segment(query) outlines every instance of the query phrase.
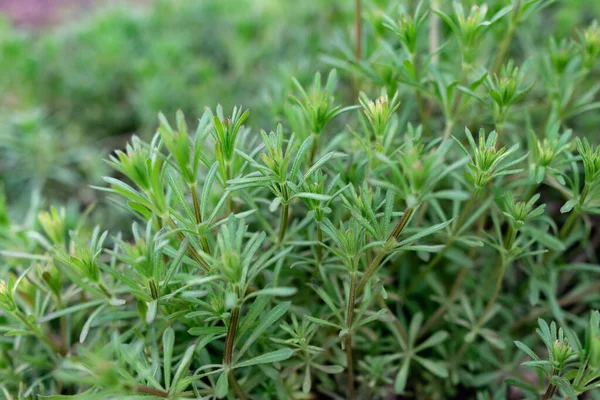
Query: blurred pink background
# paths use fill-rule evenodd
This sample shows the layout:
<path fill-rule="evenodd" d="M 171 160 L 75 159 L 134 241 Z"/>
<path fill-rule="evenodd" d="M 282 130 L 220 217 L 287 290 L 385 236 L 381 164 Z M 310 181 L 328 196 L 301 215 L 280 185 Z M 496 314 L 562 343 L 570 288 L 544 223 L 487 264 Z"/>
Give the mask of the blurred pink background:
<path fill-rule="evenodd" d="M 7 17 L 17 26 L 25 28 L 38 28 L 59 23 L 62 20 L 74 17 L 98 7 L 113 4 L 123 3 L 123 1 L 113 0 L 0 0 L 0 13 Z M 134 0 L 139 3 L 146 2 L 142 0 Z M 129 3 L 133 0 L 127 0 Z"/>

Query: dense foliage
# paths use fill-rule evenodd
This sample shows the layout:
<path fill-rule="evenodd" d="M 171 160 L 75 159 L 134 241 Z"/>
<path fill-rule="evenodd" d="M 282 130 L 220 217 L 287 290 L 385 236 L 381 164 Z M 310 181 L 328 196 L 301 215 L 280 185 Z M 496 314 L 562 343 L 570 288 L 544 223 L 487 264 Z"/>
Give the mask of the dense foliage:
<path fill-rule="evenodd" d="M 282 399 L 449 398 L 600 398 L 600 330 L 598 264 L 600 197 L 600 149 L 597 145 L 600 39 L 599 6 L 586 1 L 500 0 L 473 7 L 465 2 L 356 3 L 357 17 L 320 58 L 332 68 L 309 79 L 299 76 L 281 87 L 289 96 L 270 97 L 273 121 L 250 121 L 254 110 L 228 104 L 206 108 L 192 124 L 194 110 L 159 113 L 155 136 L 137 135 L 105 160 L 112 171 L 94 190 L 105 192 L 135 222 L 120 234 L 88 222 L 89 213 L 53 207 L 22 223 L 12 217 L 5 198 L 0 199 L 0 241 L 3 279 L 0 283 L 1 330 L 0 389 L 8 399 L 46 398 L 51 399 L 178 398 Z M 195 98 L 184 83 L 180 90 Z"/>

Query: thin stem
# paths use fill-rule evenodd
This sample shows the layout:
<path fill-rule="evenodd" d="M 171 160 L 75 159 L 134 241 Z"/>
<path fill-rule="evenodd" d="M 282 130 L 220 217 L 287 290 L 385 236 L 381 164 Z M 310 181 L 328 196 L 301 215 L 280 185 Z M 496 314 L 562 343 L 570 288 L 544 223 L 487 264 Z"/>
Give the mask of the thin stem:
<path fill-rule="evenodd" d="M 186 250 L 189 256 L 199 264 L 205 271 L 209 271 L 210 267 L 204 259 L 197 253 L 192 245 L 188 243 Z M 177 226 L 174 221 L 170 216 L 164 217 L 164 219 L 167 223 L 173 230 L 177 230 Z M 177 236 L 181 243 L 185 240 L 185 235 L 181 231 L 177 231 Z"/>
<path fill-rule="evenodd" d="M 435 324 L 446 312 L 450 306 L 454 301 L 459 293 L 459 289 L 465 276 L 468 271 L 468 267 L 462 267 L 456 277 L 454 282 L 448 299 L 443 303 L 440 306 L 434 313 L 425 323 L 421 329 L 418 336 L 417 335 L 417 340 L 421 339 Z"/>
<path fill-rule="evenodd" d="M 477 320 L 475 325 L 478 329 L 482 327 L 496 302 L 501 289 L 506 269 L 508 263 L 501 253 L 494 267 L 493 273 L 496 277 L 496 281 L 494 290 L 483 311 Z M 504 249 L 507 251 L 511 249 L 516 238 L 517 230 L 511 226 L 510 226 L 506 234 L 504 241 Z M 455 366 L 461 360 L 464 353 L 467 349 L 470 343 L 464 340 L 463 344 L 454 358 L 454 362 Z"/>
<path fill-rule="evenodd" d="M 113 297 L 112 295 L 106 286 L 101 282 L 97 282 L 97 286 L 98 288 L 107 299 L 112 299 Z"/>
<path fill-rule="evenodd" d="M 383 259 L 387 253 L 384 249 L 381 249 L 369 265 L 365 271 L 358 284 L 357 291 L 357 295 L 360 295 L 369 280 L 378 269 Z M 387 240 L 387 244 L 398 239 L 398 238 L 407 225 L 414 213 L 415 209 L 411 207 L 406 207 L 403 214 Z"/>
<path fill-rule="evenodd" d="M 248 398 L 247 397 L 243 389 L 235 377 L 234 372 L 233 370 L 232 370 L 228 372 L 228 379 L 232 386 L 234 392 L 238 400 L 245 400 Z"/>
<path fill-rule="evenodd" d="M 346 338 L 346 344 L 347 366 L 347 380 L 348 378 L 347 387 L 347 398 L 350 400 L 354 400 L 354 375 L 353 364 L 352 347 L 351 349 L 352 343 L 352 339 L 349 333 Z"/>
<path fill-rule="evenodd" d="M 192 197 L 193 204 L 196 221 L 196 224 L 200 224 L 203 220 L 200 206 L 200 202 L 198 197 L 196 185 L 190 185 L 190 190 Z M 207 238 L 203 234 L 200 239 L 202 249 L 205 253 L 210 254 L 210 249 Z"/>
<path fill-rule="evenodd" d="M 347 374 L 348 378 L 347 385 L 347 398 L 350 400 L 354 400 L 354 373 L 353 368 L 352 345 L 352 327 L 354 315 L 354 310 L 356 298 L 356 274 L 353 270 L 351 274 L 351 281 L 349 291 L 349 297 L 347 306 L 346 321 L 346 326 L 348 330 L 348 333 L 346 337 L 346 342 L 347 366 Z"/>
<path fill-rule="evenodd" d="M 233 193 L 230 193 L 227 197 L 226 203 L 227 213 L 227 214 L 231 214 L 234 210 L 233 197 L 232 198 Z M 229 161 L 225 161 L 225 173 L 227 177 L 228 180 L 231 180 L 233 177 L 231 166 Z"/>
<path fill-rule="evenodd" d="M 444 139 L 448 139 L 450 137 L 452 129 L 454 125 L 454 123 L 451 119 L 447 119 L 446 122 L 444 131 L 443 136 Z"/>
<path fill-rule="evenodd" d="M 448 299 L 440 304 L 438 308 L 425 323 L 417 336 L 417 340 L 421 339 L 436 323 L 446 312 L 451 305 L 453 304 L 459 293 L 460 288 L 464 279 L 468 272 L 469 268 L 465 266 L 461 268 L 456 276 L 450 291 Z M 483 213 L 478 220 L 477 236 L 481 236 L 484 228 L 486 217 L 486 213 Z M 474 259 L 476 252 L 476 247 L 473 247 L 469 253 L 469 258 Z"/>
<path fill-rule="evenodd" d="M 569 217 L 561 229 L 559 233 L 559 237 L 561 240 L 566 238 L 571 232 L 574 224 L 578 218 L 579 214 L 577 211 L 572 211 L 574 212 L 571 212 Z"/>
<path fill-rule="evenodd" d="M 435 53 L 439 46 L 440 17 L 436 13 L 432 12 L 440 7 L 440 0 L 431 0 L 431 8 L 429 22 L 429 52 L 432 56 L 431 57 L 431 65 L 437 65 L 439 58 L 439 54 Z"/>
<path fill-rule="evenodd" d="M 35 336 L 46 344 L 57 354 L 61 355 L 61 348 L 46 335 L 41 332 L 39 328 L 31 323 L 24 314 L 20 311 L 16 311 L 13 315 L 17 317 L 27 328 L 33 332 Z"/>
<path fill-rule="evenodd" d="M 388 238 L 388 242 L 393 240 L 397 240 L 402 231 L 404 230 L 413 214 L 415 210 L 411 207 L 406 207 L 401 218 L 396 225 L 394 229 Z"/>
<path fill-rule="evenodd" d="M 419 88 L 415 86 L 415 97 L 420 120 L 424 130 L 425 135 L 430 136 L 431 132 L 429 127 L 427 115 L 422 95 Z M 416 54 L 410 52 L 410 57 L 416 72 L 416 81 L 420 81 L 420 73 L 419 75 L 420 68 Z"/>
<path fill-rule="evenodd" d="M 317 149 L 318 149 L 318 144 L 320 135 L 316 133 L 311 133 L 312 140 L 311 145 L 309 156 L 309 165 L 313 164 Z"/>
<path fill-rule="evenodd" d="M 506 263 L 502 261 L 499 261 L 495 269 L 496 277 L 496 282 L 494 287 L 494 291 L 478 321 L 477 325 L 482 324 L 485 319 L 491 311 L 496 302 L 501 289 L 504 276 L 506 269 Z"/>
<path fill-rule="evenodd" d="M 350 332 L 352 326 L 354 315 L 354 309 L 356 298 L 357 293 L 357 289 L 356 272 L 351 272 L 351 280 L 349 292 L 349 298 L 347 307 L 346 320 L 346 326 Z"/>
<path fill-rule="evenodd" d="M 150 395 L 162 398 L 169 398 L 169 393 L 161 389 L 151 387 L 142 385 L 136 385 L 135 387 L 135 391 L 139 394 L 143 394 Z"/>
<path fill-rule="evenodd" d="M 500 49 L 495 60 L 495 62 L 491 70 L 491 74 L 496 74 L 499 72 L 507 54 L 513 39 L 518 23 L 517 18 L 520 12 L 521 6 L 521 0 L 518 0 L 512 13 L 512 17 L 510 20 L 508 29 L 500 46 Z"/>
<path fill-rule="evenodd" d="M 580 213 L 576 210 L 574 210 L 570 213 L 569 217 L 559 232 L 558 239 L 562 241 L 570 234 L 577 219 Z M 556 250 L 549 250 L 544 256 L 542 260 L 542 264 L 546 264 L 556 253 Z"/>
<path fill-rule="evenodd" d="M 225 344 L 224 357 L 223 361 L 225 365 L 231 365 L 232 361 L 233 351 L 233 347 L 239 319 L 239 314 L 240 312 L 239 307 L 235 307 L 232 312 L 230 318 L 226 336 Z"/>
<path fill-rule="evenodd" d="M 408 335 L 404 327 L 396 316 L 388 306 L 385 300 L 381 294 L 378 294 L 376 298 L 379 305 L 384 309 L 386 309 L 393 319 L 392 322 L 398 333 L 404 340 L 408 344 Z"/>
<path fill-rule="evenodd" d="M 552 399 L 556 390 L 556 386 L 550 383 L 546 391 L 542 397 L 542 399 L 547 400 Z"/>
<path fill-rule="evenodd" d="M 383 251 L 379 251 L 376 256 L 369 265 L 358 284 L 357 293 L 360 295 L 364 289 L 367 283 L 370 278 L 378 268 L 386 253 Z"/>
<path fill-rule="evenodd" d="M 483 323 L 492 309 L 496 301 L 500 291 L 502 284 L 506 263 L 499 262 L 494 269 L 496 270 L 497 277 L 495 286 L 494 291 L 487 304 L 483 312 L 478 319 L 475 325 L 480 328 Z M 455 365 L 459 363 L 468 347 L 471 344 L 465 340 L 454 358 L 453 363 Z"/>
<path fill-rule="evenodd" d="M 289 204 L 286 202 L 282 207 L 280 222 L 279 232 L 278 243 L 282 243 L 285 236 L 288 224 L 289 214 Z"/>
<path fill-rule="evenodd" d="M 355 4 L 354 24 L 355 42 L 355 56 L 358 61 L 362 55 L 362 7 L 361 0 L 355 0 L 354 4 Z"/>
<path fill-rule="evenodd" d="M 404 294 L 404 299 L 415 290 L 416 290 L 423 280 L 440 261 L 442 260 L 443 256 L 449 247 L 454 243 L 455 237 L 462 227 L 480 193 L 480 189 L 476 189 L 471 195 L 466 205 L 461 212 L 444 248 L 439 252 L 436 255 L 421 271 L 413 281 Z"/>
<path fill-rule="evenodd" d="M 528 201 L 532 198 L 536 191 L 538 187 L 538 185 L 539 184 L 535 183 L 531 185 L 525 194 L 523 198 L 523 201 L 527 202 Z"/>
<path fill-rule="evenodd" d="M 232 364 L 233 352 L 233 348 L 238 325 L 240 314 L 240 309 L 237 305 L 233 310 L 230 317 L 229 323 L 225 340 L 225 346 L 223 362 L 226 366 L 230 366 Z M 228 379 L 232 386 L 238 398 L 244 400 L 247 398 L 243 390 L 238 383 L 232 370 L 228 374 Z"/>
<path fill-rule="evenodd" d="M 455 116 L 457 115 L 462 105 L 463 98 L 462 96 L 463 92 L 459 90 L 454 99 L 452 106 L 451 111 L 448 115 Z M 458 80 L 459 84 L 464 84 L 467 79 L 468 75 L 468 71 L 467 69 L 469 66 L 465 64 L 465 57 L 463 53 L 461 64 L 461 73 L 459 81 Z M 450 130 L 447 131 L 448 137 L 445 131 L 444 138 L 449 138 L 450 131 L 454 124 L 454 119 L 449 119 L 451 120 L 447 120 L 446 128 L 450 125 Z"/>
<path fill-rule="evenodd" d="M 419 115 L 424 131 L 427 136 L 431 136 L 431 131 L 429 127 L 427 115 L 423 98 L 418 88 L 415 88 L 415 96 Z"/>
<path fill-rule="evenodd" d="M 199 198 L 198 197 L 196 185 L 194 184 L 189 186 L 192 197 L 193 204 L 196 221 L 197 225 L 198 224 L 202 223 L 202 217 Z"/>
<path fill-rule="evenodd" d="M 67 316 L 64 316 L 60 318 L 60 330 L 61 344 L 60 346 L 61 350 L 61 354 L 65 355 L 69 346 L 67 342 L 68 335 Z"/>
<path fill-rule="evenodd" d="M 313 271 L 313 277 L 317 277 L 318 273 L 320 270 L 323 256 L 323 252 L 322 241 L 323 240 L 321 227 L 319 222 L 317 222 L 316 224 L 317 244 L 316 255 L 317 261 L 316 259 L 316 264 Z"/>

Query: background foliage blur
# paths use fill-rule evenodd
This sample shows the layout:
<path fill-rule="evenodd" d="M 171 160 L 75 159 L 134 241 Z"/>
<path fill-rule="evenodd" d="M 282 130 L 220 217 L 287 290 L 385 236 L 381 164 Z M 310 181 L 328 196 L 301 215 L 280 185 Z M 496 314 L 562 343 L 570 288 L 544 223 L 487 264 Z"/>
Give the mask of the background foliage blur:
<path fill-rule="evenodd" d="M 154 133 L 157 112 L 161 111 L 170 116 L 179 108 L 192 118 L 199 116 L 205 107 L 213 107 L 220 103 L 227 109 L 240 104 L 251 109 L 251 122 L 266 127 L 280 111 L 276 103 L 264 100 L 287 98 L 286 83 L 293 74 L 303 82 L 309 79 L 318 67 L 318 57 L 323 39 L 352 19 L 352 6 L 336 0 L 320 2 L 229 0 L 161 0 L 107 7 L 71 21 L 26 30 L 13 27 L 7 17 L 0 21 L 0 173 L 9 201 L 17 213 L 24 214 L 33 202 L 35 209 L 42 197 L 50 203 L 72 201 L 87 205 L 97 200 L 98 193 L 89 188 L 106 170 L 101 155 L 123 145 L 133 133 L 146 138 Z"/>

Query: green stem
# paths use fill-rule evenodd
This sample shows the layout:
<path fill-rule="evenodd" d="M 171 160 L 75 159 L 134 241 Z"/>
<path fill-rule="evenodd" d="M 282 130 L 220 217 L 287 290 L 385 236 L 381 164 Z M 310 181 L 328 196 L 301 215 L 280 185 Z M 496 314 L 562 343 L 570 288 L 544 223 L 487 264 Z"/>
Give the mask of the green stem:
<path fill-rule="evenodd" d="M 469 268 L 465 266 L 461 268 L 456 276 L 452 286 L 447 300 L 442 302 L 438 308 L 425 323 L 417 336 L 417 340 L 421 339 L 436 323 L 446 312 L 451 305 L 453 304 L 459 293 L 463 281 L 468 272 Z M 477 236 L 481 236 L 484 228 L 486 217 L 486 213 L 483 213 L 478 220 Z M 469 258 L 474 259 L 476 252 L 476 247 L 473 247 L 469 253 Z"/>
<path fill-rule="evenodd" d="M 559 232 L 559 237 L 561 240 L 566 238 L 570 233 L 572 230 L 573 226 L 577 219 L 579 215 L 578 211 L 574 211 L 570 213 L 569 217 Z"/>
<path fill-rule="evenodd" d="M 478 329 L 482 327 L 496 302 L 501 289 L 506 269 L 508 263 L 501 253 L 494 267 L 493 272 L 496 277 L 496 281 L 494 290 L 483 311 L 477 321 L 475 325 Z M 504 241 L 504 250 L 509 251 L 512 247 L 517 235 L 517 230 L 511 226 L 510 226 L 506 234 Z M 470 343 L 465 341 L 454 358 L 454 362 L 455 366 L 461 360 L 464 353 L 467 349 Z"/>
<path fill-rule="evenodd" d="M 441 304 L 440 306 L 434 313 L 425 323 L 421 329 L 418 336 L 417 335 L 417 340 L 421 339 L 435 324 L 447 311 L 451 304 L 453 304 L 459 292 L 459 289 L 465 276 L 468 271 L 468 267 L 462 267 L 456 277 L 451 290 L 448 300 Z"/>
<path fill-rule="evenodd" d="M 196 185 L 195 184 L 189 186 L 190 192 L 191 192 L 196 222 L 198 224 L 202 223 L 202 217 L 199 198 L 198 197 Z"/>
<path fill-rule="evenodd" d="M 356 60 L 360 60 L 362 53 L 362 7 L 361 0 L 355 0 L 354 4 L 355 4 L 354 22 L 355 44 L 355 54 Z"/>
<path fill-rule="evenodd" d="M 232 311 L 230 318 L 225 341 L 225 346 L 223 362 L 226 366 L 231 366 L 233 357 L 233 348 L 240 315 L 240 309 L 237 305 Z M 232 386 L 236 395 L 240 399 L 245 399 L 247 398 L 243 390 L 238 383 L 232 370 L 228 374 L 228 379 Z"/>
<path fill-rule="evenodd" d="M 210 271 L 210 267 L 204 259 L 197 253 L 192 245 L 188 243 L 186 250 L 189 256 L 194 260 L 206 271 Z M 167 223 L 173 230 L 177 230 L 177 226 L 174 221 L 170 216 L 164 217 L 164 219 Z M 177 231 L 177 236 L 181 243 L 185 240 L 185 235 L 181 231 Z"/>
<path fill-rule="evenodd" d="M 536 191 L 538 187 L 538 184 L 535 183 L 531 185 L 525 194 L 523 198 L 523 201 L 527 202 L 528 201 L 532 198 Z"/>
<path fill-rule="evenodd" d="M 113 298 L 112 294 L 110 292 L 106 286 L 101 282 L 97 282 L 97 285 L 99 289 L 109 300 Z"/>
<path fill-rule="evenodd" d="M 288 224 L 289 214 L 289 204 L 286 203 L 282 205 L 282 209 L 281 214 L 279 232 L 278 243 L 280 244 L 282 243 L 285 236 Z"/>
<path fill-rule="evenodd" d="M 349 297 L 347 306 L 346 321 L 346 326 L 348 330 L 348 333 L 346 337 L 346 342 L 347 366 L 347 374 L 348 378 L 347 385 L 348 386 L 347 397 L 350 400 L 354 400 L 354 376 L 352 350 L 352 327 L 354 315 L 354 310 L 357 290 L 356 285 L 356 272 L 351 272 L 351 281 L 349 291 Z"/>
<path fill-rule="evenodd" d="M 398 333 L 403 339 L 407 344 L 409 339 L 406 330 L 399 320 L 396 316 L 388 306 L 383 297 L 380 293 L 378 293 L 376 299 L 379 305 L 384 309 L 386 309 L 393 319 L 392 321 L 393 325 Z"/>
<path fill-rule="evenodd" d="M 231 214 L 234 210 L 233 197 L 232 198 L 233 193 L 230 193 L 227 197 L 226 203 L 227 213 L 227 214 Z M 233 179 L 231 166 L 229 161 L 225 161 L 225 173 L 227 177 L 228 181 L 229 180 Z"/>
<path fill-rule="evenodd" d="M 316 133 L 311 133 L 312 139 L 312 141 L 309 156 L 309 165 L 313 164 L 317 149 L 320 135 Z"/>
<path fill-rule="evenodd" d="M 360 295 L 369 280 L 377 270 L 387 253 L 384 249 L 381 249 L 369 265 L 365 271 L 358 284 L 357 291 L 357 295 Z M 399 236 L 407 225 L 414 213 L 415 209 L 411 207 L 406 207 L 402 216 L 387 240 L 387 244 L 398 239 Z"/>
<path fill-rule="evenodd" d="M 495 286 L 494 291 L 487 304 L 483 312 L 478 319 L 476 323 L 476 327 L 480 328 L 491 311 L 496 301 L 502 286 L 502 283 L 506 267 L 506 263 L 500 262 L 496 264 L 494 269 L 497 276 L 496 282 Z M 456 366 L 461 360 L 470 343 L 465 340 L 454 358 L 453 363 Z"/>
<path fill-rule="evenodd" d="M 458 112 L 461 107 L 463 98 L 462 95 L 462 91 L 458 91 L 454 99 L 450 113 L 447 115 L 457 116 Z M 460 85 L 464 84 L 468 76 L 468 72 L 467 67 L 469 66 L 465 64 L 465 57 L 463 53 L 461 64 L 461 72 L 459 81 L 458 81 Z M 447 119 L 446 125 L 446 129 L 444 133 L 444 139 L 449 138 L 454 123 L 454 119 Z"/>
<path fill-rule="evenodd" d="M 401 218 L 396 225 L 394 229 L 387 239 L 388 242 L 395 240 L 397 240 L 402 231 L 404 230 L 411 218 L 414 213 L 414 208 L 410 207 L 406 207 Z"/>
<path fill-rule="evenodd" d="M 427 115 L 423 98 L 418 88 L 415 89 L 415 94 L 418 111 L 420 120 L 421 120 L 421 125 L 423 126 L 424 132 L 427 136 L 431 136 L 431 131 L 429 127 Z"/>
<path fill-rule="evenodd" d="M 196 224 L 201 224 L 203 220 L 200 205 L 200 203 L 197 192 L 196 186 L 195 184 L 190 186 L 190 191 L 192 195 L 193 206 L 196 220 Z M 210 254 L 210 249 L 207 238 L 203 234 L 200 239 L 201 243 L 202 249 L 205 253 Z"/>
<path fill-rule="evenodd" d="M 33 332 L 36 337 L 46 344 L 57 354 L 61 355 L 61 350 L 59 346 L 54 342 L 46 335 L 40 331 L 39 327 L 32 324 L 22 312 L 17 310 L 14 314 L 27 328 Z"/>
<path fill-rule="evenodd" d="M 316 259 L 316 264 L 313 271 L 313 277 L 317 277 L 320 270 L 323 256 L 323 252 L 322 241 L 323 240 L 321 227 L 319 222 L 316 223 L 317 244 L 316 255 L 317 261 Z"/>
<path fill-rule="evenodd" d="M 244 400 L 248 399 L 243 389 L 235 377 L 234 372 L 233 370 L 232 370 L 228 372 L 228 379 L 229 381 L 232 385 L 233 390 L 238 400 Z"/>
<path fill-rule="evenodd" d="M 141 385 L 136 385 L 135 388 L 135 392 L 139 394 L 143 394 L 150 395 L 161 398 L 169 398 L 169 393 L 161 389 L 159 389 L 147 386 Z"/>
<path fill-rule="evenodd" d="M 444 139 L 448 139 L 450 137 L 452 129 L 454 125 L 454 123 L 452 120 L 448 119 L 447 118 L 444 131 L 443 136 Z"/>
<path fill-rule="evenodd" d="M 440 8 L 440 0 L 431 0 L 430 14 L 429 21 L 429 54 L 431 54 L 431 64 L 434 65 L 438 64 L 439 55 L 433 53 L 438 49 L 439 45 L 440 17 L 433 11 Z"/>
<path fill-rule="evenodd" d="M 64 316 L 60 318 L 60 326 L 61 344 L 60 349 L 61 347 L 61 354 L 66 354 L 69 346 L 69 343 L 67 343 L 68 335 L 67 316 Z"/>
<path fill-rule="evenodd" d="M 553 398 L 556 388 L 557 387 L 550 383 L 546 391 L 542 397 L 543 400 L 548 400 Z"/>
<path fill-rule="evenodd" d="M 495 75 L 498 74 L 503 64 L 514 35 L 516 27 L 516 25 L 511 21 L 508 29 L 500 46 L 500 49 L 496 58 L 493 66 L 491 70 L 491 75 Z"/>
<path fill-rule="evenodd" d="M 224 357 L 223 362 L 225 365 L 230 366 L 232 362 L 233 351 L 233 347 L 238 324 L 240 309 L 236 306 L 233 310 L 231 314 L 227 331 L 225 343 Z"/>
<path fill-rule="evenodd" d="M 415 87 L 415 98 L 417 106 L 420 121 L 426 136 L 431 136 L 431 131 L 429 127 L 427 115 L 422 95 L 419 88 Z M 415 69 L 415 79 L 418 83 L 420 80 L 420 73 L 419 75 L 420 68 L 416 54 L 412 53 L 411 52 L 410 57 L 413 65 Z"/>
<path fill-rule="evenodd" d="M 444 248 L 439 252 L 436 255 L 421 271 L 413 281 L 404 294 L 404 299 L 415 290 L 416 290 L 423 280 L 442 259 L 448 248 L 453 244 L 456 235 L 462 227 L 468 215 L 470 214 L 475 202 L 479 196 L 480 190 L 478 187 L 471 195 L 466 205 L 461 212 Z"/>
<path fill-rule="evenodd" d="M 382 250 L 377 253 L 376 257 L 372 260 L 364 274 L 359 282 L 358 286 L 357 291 L 360 296 L 370 278 L 375 272 L 378 268 L 386 253 Z"/>
<path fill-rule="evenodd" d="M 499 261 L 495 269 L 496 279 L 494 291 L 478 321 L 478 325 L 482 324 L 486 317 L 488 316 L 496 302 L 501 289 L 507 263 Z"/>

